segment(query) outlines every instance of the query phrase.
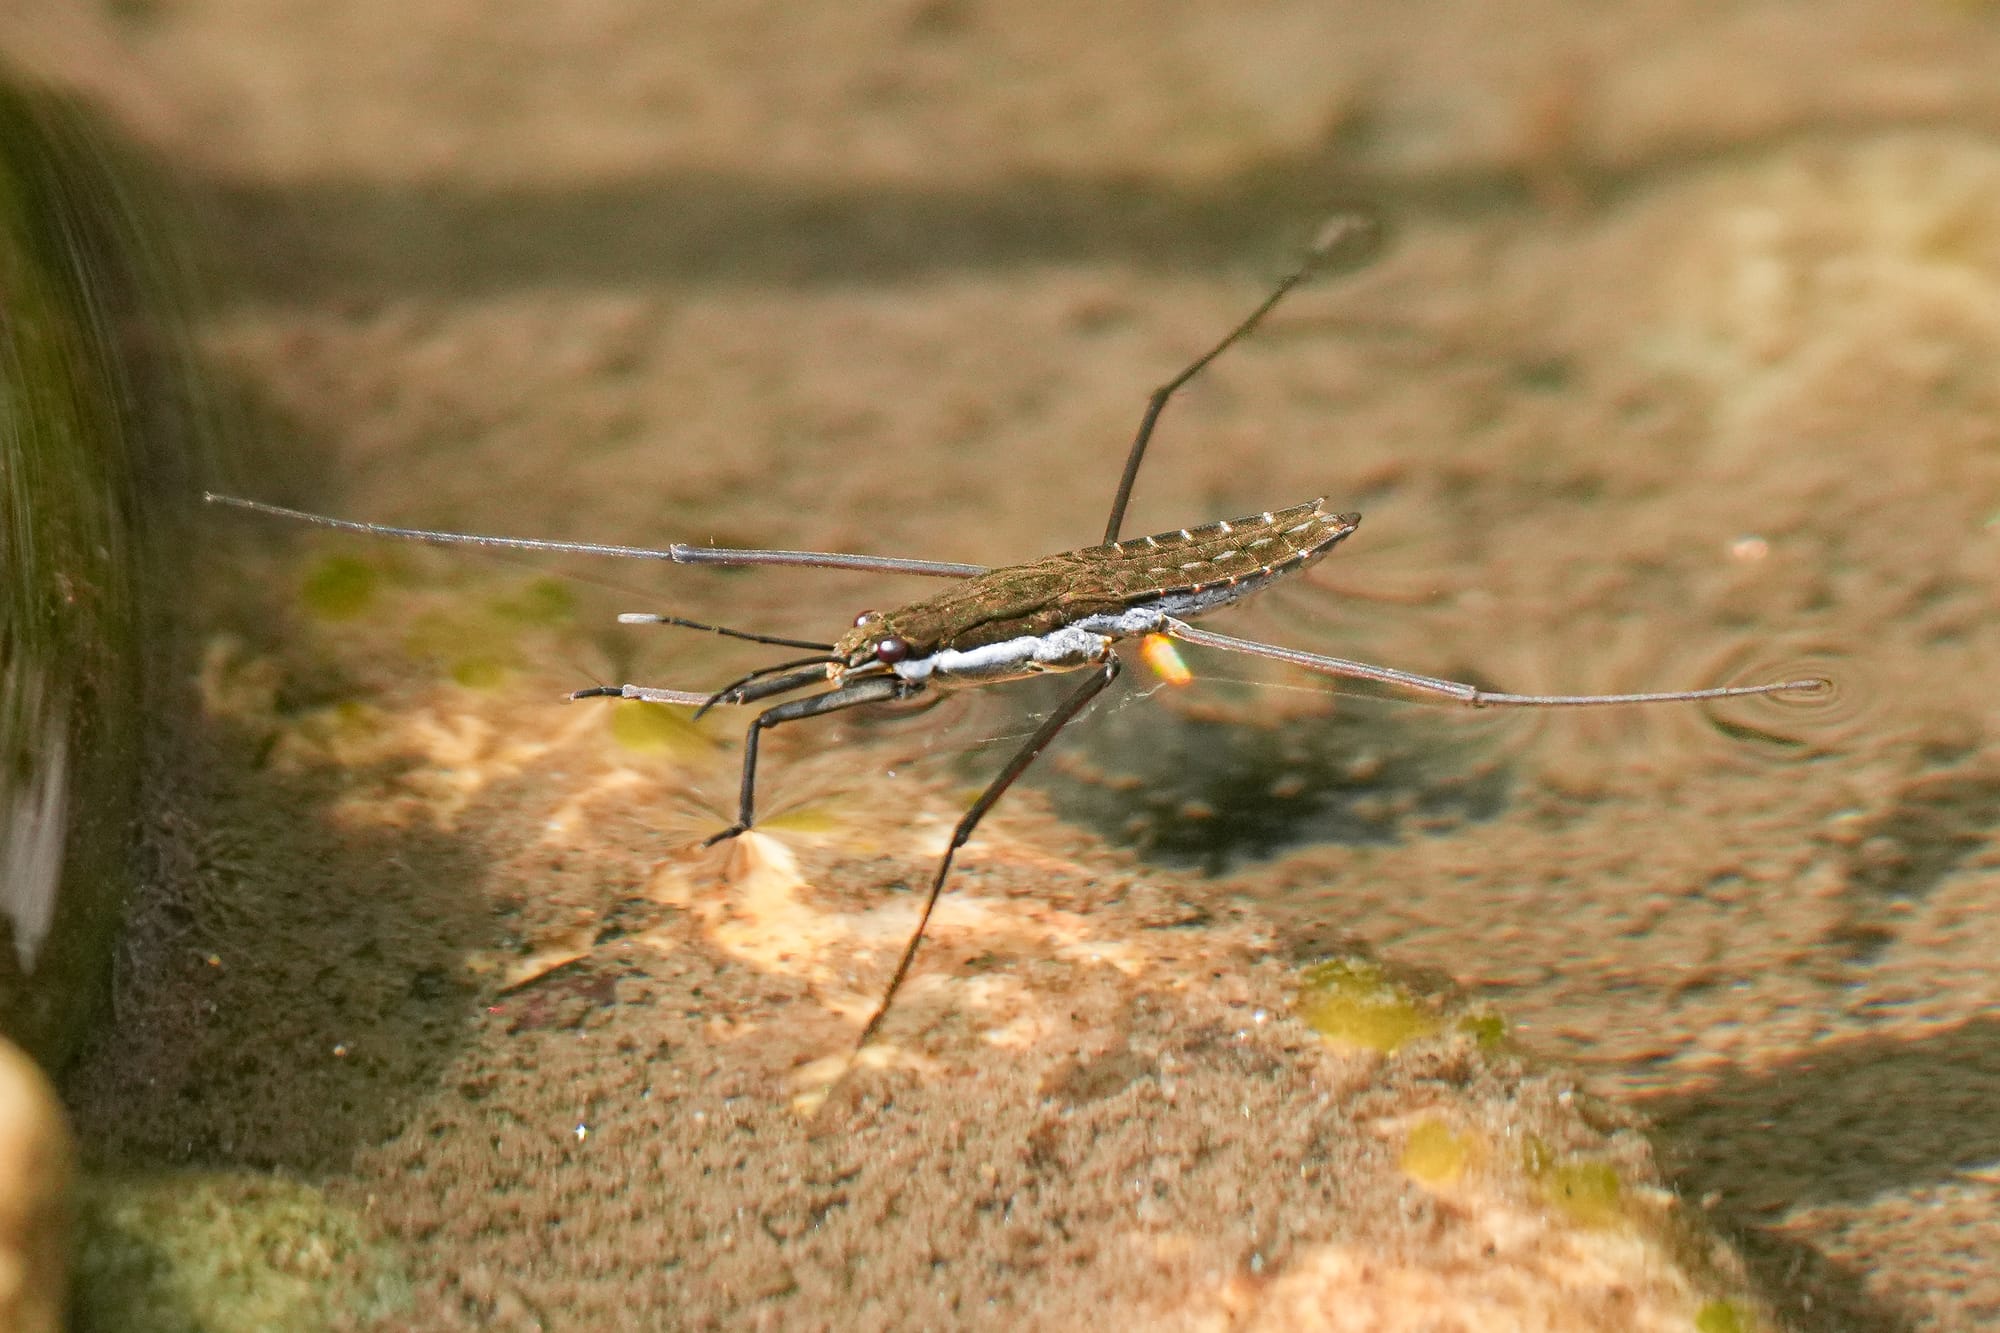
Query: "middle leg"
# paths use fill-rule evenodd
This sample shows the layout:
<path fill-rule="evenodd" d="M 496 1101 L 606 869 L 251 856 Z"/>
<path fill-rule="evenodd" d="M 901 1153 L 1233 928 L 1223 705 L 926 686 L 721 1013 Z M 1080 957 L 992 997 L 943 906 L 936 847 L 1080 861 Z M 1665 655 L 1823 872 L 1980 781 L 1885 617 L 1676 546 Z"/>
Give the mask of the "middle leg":
<path fill-rule="evenodd" d="M 701 845 L 709 847 L 745 832 L 753 825 L 754 813 L 755 779 L 759 737 L 762 731 L 778 724 L 867 704 L 906 698 L 922 687 L 889 675 L 872 678 L 808 698 L 781 703 L 762 712 L 754 719 L 745 735 L 738 818 L 731 826 L 705 839 Z"/>

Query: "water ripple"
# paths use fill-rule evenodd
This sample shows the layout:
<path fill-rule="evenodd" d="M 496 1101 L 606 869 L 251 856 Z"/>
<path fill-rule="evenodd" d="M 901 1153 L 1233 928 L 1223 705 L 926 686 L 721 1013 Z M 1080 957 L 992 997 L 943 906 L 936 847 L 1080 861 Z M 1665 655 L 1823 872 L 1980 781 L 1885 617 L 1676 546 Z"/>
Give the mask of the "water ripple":
<path fill-rule="evenodd" d="M 1825 683 L 1817 690 L 1718 700 L 1705 705 L 1702 712 L 1715 733 L 1731 742 L 1733 750 L 1747 757 L 1771 761 L 1816 757 L 1844 748 L 1867 730 L 1881 692 L 1869 686 L 1869 674 L 1863 659 L 1822 642 L 1797 647 L 1761 640 L 1725 650 L 1706 674 L 1717 685 L 1749 684 L 1767 680 L 1819 680 Z"/>

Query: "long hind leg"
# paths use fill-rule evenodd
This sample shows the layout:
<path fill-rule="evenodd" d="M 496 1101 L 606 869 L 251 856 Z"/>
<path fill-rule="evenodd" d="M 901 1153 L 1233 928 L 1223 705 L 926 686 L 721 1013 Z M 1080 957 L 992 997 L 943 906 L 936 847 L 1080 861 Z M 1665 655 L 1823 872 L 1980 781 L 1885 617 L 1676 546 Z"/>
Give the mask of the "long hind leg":
<path fill-rule="evenodd" d="M 1118 676 L 1122 665 L 1116 654 L 1107 657 L 1103 666 L 1044 720 L 959 820 L 934 875 L 918 923 L 899 960 L 881 1000 L 856 1042 L 856 1051 L 866 1046 L 885 1018 L 914 961 L 958 849 L 966 844 L 980 821 L 1064 727 Z"/>
<path fill-rule="evenodd" d="M 1483 690 L 1475 685 L 1218 634 L 1168 618 L 1164 632 L 1184 642 L 1276 660 L 1331 676 L 1374 681 L 1476 707 L 1579 707 L 1677 703 L 1774 694 L 1822 695 L 1832 687 L 1827 679 L 1818 677 L 1747 685 L 1622 694 L 1526 695 Z"/>
<path fill-rule="evenodd" d="M 1292 289 L 1324 267 L 1358 267 L 1368 262 L 1378 247 L 1382 229 L 1377 217 L 1358 211 L 1338 214 L 1323 225 L 1302 263 L 1282 280 L 1253 311 L 1207 351 L 1170 380 L 1153 391 L 1124 464 L 1102 540 L 1107 544 L 1118 541 L 1129 498 L 1156 424 L 1170 397 L 1231 346 L 1252 332 Z"/>

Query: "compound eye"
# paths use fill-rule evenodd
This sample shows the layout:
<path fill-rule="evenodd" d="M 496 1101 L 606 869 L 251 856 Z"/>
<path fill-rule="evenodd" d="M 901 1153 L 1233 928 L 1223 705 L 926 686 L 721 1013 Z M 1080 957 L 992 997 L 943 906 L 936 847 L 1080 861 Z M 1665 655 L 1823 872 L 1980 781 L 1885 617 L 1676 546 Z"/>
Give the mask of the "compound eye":
<path fill-rule="evenodd" d="M 862 612 L 855 618 L 854 627 L 859 628 L 875 620 L 880 619 L 880 612 L 870 610 Z"/>
<path fill-rule="evenodd" d="M 889 636 L 877 642 L 874 649 L 877 659 L 884 664 L 893 665 L 908 659 L 911 652 L 911 645 L 901 637 Z"/>

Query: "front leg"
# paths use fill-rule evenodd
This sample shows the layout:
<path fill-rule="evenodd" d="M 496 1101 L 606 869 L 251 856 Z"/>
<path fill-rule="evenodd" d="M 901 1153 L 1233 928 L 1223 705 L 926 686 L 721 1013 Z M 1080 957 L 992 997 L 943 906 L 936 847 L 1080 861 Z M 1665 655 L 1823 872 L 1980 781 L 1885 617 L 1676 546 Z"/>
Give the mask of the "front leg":
<path fill-rule="evenodd" d="M 755 777 L 759 737 L 762 730 L 780 723 L 819 715 L 861 705 L 908 698 L 922 690 L 921 684 L 892 676 L 878 676 L 811 697 L 778 704 L 761 713 L 753 720 L 745 736 L 738 818 L 734 824 L 703 841 L 702 846 L 709 847 L 747 831 L 753 824 Z"/>

